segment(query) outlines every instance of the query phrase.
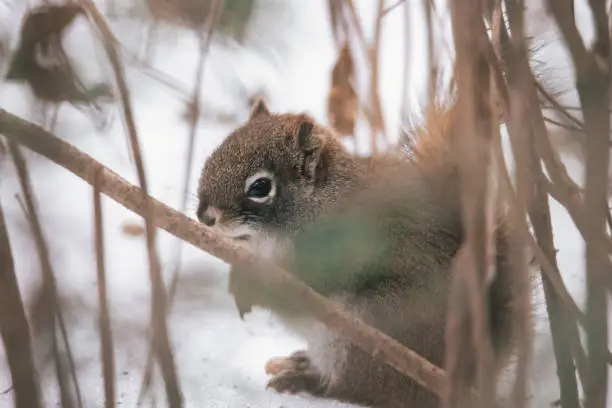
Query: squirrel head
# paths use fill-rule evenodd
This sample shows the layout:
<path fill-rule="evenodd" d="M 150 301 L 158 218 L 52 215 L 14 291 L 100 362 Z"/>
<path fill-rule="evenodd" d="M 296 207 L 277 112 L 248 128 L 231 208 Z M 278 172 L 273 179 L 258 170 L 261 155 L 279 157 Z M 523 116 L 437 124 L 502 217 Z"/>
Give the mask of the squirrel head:
<path fill-rule="evenodd" d="M 248 240 L 259 234 L 289 235 L 296 231 L 305 223 L 315 218 L 324 206 L 332 203 L 350 183 L 352 158 L 349 153 L 330 129 L 318 124 L 307 114 L 272 114 L 262 99 L 255 104 L 246 123 L 232 132 L 211 155 L 204 165 L 199 182 L 198 195 L 199 202 L 197 214 L 199 220 L 232 238 Z"/>

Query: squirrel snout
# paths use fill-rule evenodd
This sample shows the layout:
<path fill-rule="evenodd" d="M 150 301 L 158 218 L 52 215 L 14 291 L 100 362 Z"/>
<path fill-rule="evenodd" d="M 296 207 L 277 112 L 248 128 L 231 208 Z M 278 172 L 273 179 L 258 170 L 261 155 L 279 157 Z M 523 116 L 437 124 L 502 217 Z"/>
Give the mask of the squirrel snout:
<path fill-rule="evenodd" d="M 201 200 L 197 210 L 197 217 L 199 221 L 210 227 L 214 226 L 218 218 L 218 212 L 215 208 L 210 206 L 203 200 Z"/>
<path fill-rule="evenodd" d="M 216 217 L 205 212 L 200 216 L 200 221 L 206 225 L 210 227 L 214 226 L 216 222 Z"/>

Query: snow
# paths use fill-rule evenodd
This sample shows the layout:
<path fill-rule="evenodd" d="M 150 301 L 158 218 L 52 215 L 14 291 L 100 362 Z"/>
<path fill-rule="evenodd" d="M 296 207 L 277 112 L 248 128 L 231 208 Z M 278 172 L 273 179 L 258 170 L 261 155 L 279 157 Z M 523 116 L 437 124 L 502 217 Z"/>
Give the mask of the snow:
<path fill-rule="evenodd" d="M 317 407 L 348 406 L 301 396 L 284 396 L 265 389 L 264 362 L 273 356 L 284 355 L 304 346 L 303 341 L 287 332 L 270 313 L 257 309 L 242 321 L 227 290 L 227 265 L 195 248 L 184 245 L 182 259 L 183 271 L 169 323 L 174 352 L 187 407 Z M 232 109 L 233 101 L 225 80 L 235 74 L 252 89 L 265 85 L 270 93 L 270 108 L 279 111 L 296 110 L 309 112 L 318 120 L 325 121 L 325 100 L 335 53 L 326 21 L 327 6 L 325 0 L 291 0 L 278 28 L 277 41 L 270 52 L 244 51 L 215 42 L 206 63 L 202 93 L 205 103 L 220 109 Z M 103 399 L 96 315 L 97 308 L 92 196 L 91 187 L 67 171 L 25 150 L 44 231 L 50 247 L 51 257 L 62 295 L 68 298 L 70 331 L 86 407 L 100 407 Z M 106 260 L 116 353 L 118 407 L 135 407 L 147 351 L 146 340 L 149 315 L 149 280 L 144 239 L 122 233 L 124 223 L 141 223 L 140 218 L 103 196 Z M 196 204 L 194 194 L 200 165 L 233 126 L 201 121 L 195 148 L 195 162 L 188 191 L 182 191 L 185 154 L 189 130 L 181 115 L 185 107 L 180 95 L 140 73 L 132 64 L 127 70 L 132 100 L 151 194 L 177 209 L 183 194 L 189 194 L 187 214 L 193 216 Z M 54 133 L 78 147 L 132 182 L 137 182 L 118 108 L 113 108 L 111 128 L 100 134 L 83 114 L 68 106 L 62 106 Z M 31 297 L 33 284 L 40 280 L 40 272 L 23 213 L 14 196 L 20 191 L 10 159 L 1 162 L 0 197 L 6 213 L 20 286 L 27 301 Z M 382 42 L 381 87 L 387 126 L 392 132 L 398 128 L 404 55 L 403 11 L 401 7 L 386 16 Z M 559 261 L 570 292 L 579 299 L 583 299 L 583 243 L 566 212 L 555 202 L 551 202 Z M 546 406 L 559 396 L 543 299 L 538 292 L 535 301 L 536 352 L 533 379 L 538 380 L 532 406 Z M 198 52 L 195 37 L 181 32 L 156 46 L 154 66 L 177 80 L 186 91 L 192 88 Z M 112 78 L 104 53 L 85 22 L 79 21 L 65 39 L 87 78 Z M 30 92 L 20 85 L 4 84 L 0 90 L 0 107 L 34 121 Z M 415 12 L 412 19 L 411 97 L 413 104 L 424 87 L 423 72 L 418 63 L 423 60 L 423 33 L 418 30 L 419 15 Z M 137 52 L 143 42 L 144 28 L 127 21 L 114 21 L 113 26 L 118 38 L 130 49 Z M 168 281 L 178 242 L 166 232 L 158 231 L 158 248 Z M 13 48 L 24 7 L 20 3 L 11 10 L 0 2 L 1 25 L 11 32 Z M 58 401 L 49 366 L 43 369 L 46 406 L 54 406 Z M 356 3 L 370 36 L 376 2 L 361 0 Z M 0 358 L 0 391 L 10 387 L 10 379 L 4 363 Z M 163 388 L 156 373 L 155 389 L 158 403 L 163 403 Z M 11 392 L 0 394 L 0 407 L 12 406 Z M 582 169 L 577 162 L 567 161 L 577 181 Z M 560 58 L 558 50 L 550 52 L 549 58 Z M 242 121 L 248 109 L 238 109 Z M 584 8 L 578 8 L 579 17 L 584 21 Z M 367 145 L 362 139 L 360 151 Z"/>

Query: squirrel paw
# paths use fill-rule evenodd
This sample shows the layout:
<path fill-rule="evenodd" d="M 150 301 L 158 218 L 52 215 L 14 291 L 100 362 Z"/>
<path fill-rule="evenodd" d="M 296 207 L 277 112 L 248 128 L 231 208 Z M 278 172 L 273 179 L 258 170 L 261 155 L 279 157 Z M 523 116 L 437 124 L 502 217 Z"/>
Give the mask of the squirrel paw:
<path fill-rule="evenodd" d="M 312 366 L 310 359 L 305 351 L 297 351 L 286 357 L 277 357 L 268 361 L 265 367 L 267 374 L 274 375 L 265 388 L 271 388 L 280 393 L 296 394 L 302 392 L 308 393 L 314 395 L 322 395 L 325 388 L 323 384 L 322 377 L 316 368 Z"/>

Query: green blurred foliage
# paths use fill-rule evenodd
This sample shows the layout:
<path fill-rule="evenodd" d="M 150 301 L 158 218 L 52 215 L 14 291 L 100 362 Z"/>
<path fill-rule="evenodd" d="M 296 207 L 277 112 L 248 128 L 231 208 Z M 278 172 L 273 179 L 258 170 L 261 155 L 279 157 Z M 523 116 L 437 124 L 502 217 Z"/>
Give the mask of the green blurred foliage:
<path fill-rule="evenodd" d="M 258 0 L 225 0 L 223 3 L 223 8 L 221 12 L 219 23 L 217 28 L 222 34 L 230 36 L 241 42 L 244 40 L 248 26 L 254 14 L 255 9 L 258 4 Z"/>

